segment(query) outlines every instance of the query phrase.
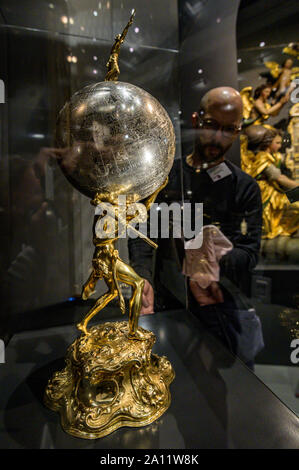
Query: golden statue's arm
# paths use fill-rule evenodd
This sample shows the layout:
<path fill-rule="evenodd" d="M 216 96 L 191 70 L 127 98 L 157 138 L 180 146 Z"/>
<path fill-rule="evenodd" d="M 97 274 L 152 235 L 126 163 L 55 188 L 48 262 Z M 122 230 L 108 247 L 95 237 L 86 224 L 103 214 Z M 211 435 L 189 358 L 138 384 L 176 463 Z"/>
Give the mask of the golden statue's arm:
<path fill-rule="evenodd" d="M 121 224 L 125 225 L 138 235 L 139 237 L 144 239 L 151 246 L 156 249 L 158 248 L 158 245 L 137 229 L 128 223 L 137 215 L 136 212 L 132 215 L 126 215 L 126 220 L 118 214 L 117 211 L 109 212 L 109 206 L 103 207 L 111 217 L 115 217 L 115 220 L 119 221 Z M 91 202 L 91 204 L 96 206 L 106 202 L 113 204 L 114 199 L 105 193 L 97 192 L 94 198 Z M 153 194 L 157 194 L 164 186 L 163 185 Z M 115 208 L 115 203 L 114 206 Z"/>
<path fill-rule="evenodd" d="M 135 14 L 135 10 L 133 10 L 129 21 L 123 31 L 122 34 L 118 34 L 115 38 L 115 40 L 111 50 L 109 59 L 106 65 L 108 70 L 104 81 L 118 81 L 118 75 L 120 74 L 120 70 L 118 64 L 118 59 L 120 51 L 120 48 L 124 41 L 128 31 L 129 27 L 132 25 Z"/>
<path fill-rule="evenodd" d="M 142 238 L 149 244 L 156 249 L 159 246 L 155 243 L 145 235 L 137 230 L 137 229 L 129 224 L 130 220 L 137 216 L 136 212 L 131 215 L 127 215 L 125 220 L 116 213 L 111 214 L 111 216 L 115 217 L 119 222 L 126 225 L 137 234 Z M 91 202 L 92 205 L 96 206 L 104 202 L 107 202 L 111 204 L 114 204 L 115 199 L 112 193 L 110 195 L 106 193 L 97 192 Z M 160 191 L 165 188 L 168 183 L 168 176 L 160 187 L 151 195 L 144 201 L 144 205 L 147 212 L 156 199 Z M 109 211 L 109 208 L 106 209 Z"/>
<path fill-rule="evenodd" d="M 168 176 L 159 188 L 152 194 L 142 202 L 145 207 L 146 211 L 150 211 L 149 210 L 151 206 L 155 201 L 160 191 L 165 188 L 168 183 Z M 138 211 L 137 211 L 133 214 L 131 214 L 127 215 L 127 221 L 130 221 L 138 215 Z"/>
<path fill-rule="evenodd" d="M 130 26 L 132 25 L 135 15 L 135 10 L 133 10 L 131 16 L 129 20 L 120 37 L 120 43 L 121 45 L 124 41 Z"/>
<path fill-rule="evenodd" d="M 111 204 L 114 205 L 115 203 L 115 197 L 113 193 L 107 194 L 109 193 L 97 192 L 96 193 L 94 197 L 90 202 L 92 205 L 97 206 L 101 204 L 106 202 Z"/>
<path fill-rule="evenodd" d="M 149 210 L 151 206 L 155 201 L 160 191 L 165 188 L 168 183 L 169 180 L 168 175 L 167 177 L 160 187 L 151 195 L 144 201 L 144 205 L 145 205 L 147 211 Z"/>

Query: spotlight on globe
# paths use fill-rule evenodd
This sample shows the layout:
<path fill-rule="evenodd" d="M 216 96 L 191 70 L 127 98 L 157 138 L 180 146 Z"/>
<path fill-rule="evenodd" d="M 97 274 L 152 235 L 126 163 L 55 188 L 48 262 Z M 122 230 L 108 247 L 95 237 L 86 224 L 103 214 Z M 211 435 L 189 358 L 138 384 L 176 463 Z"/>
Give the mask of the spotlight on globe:
<path fill-rule="evenodd" d="M 104 81 L 99 83 L 87 86 L 73 95 L 60 112 L 57 127 L 57 143 L 62 155 L 60 165 L 65 175 L 75 188 L 87 196 L 93 198 L 97 192 L 115 196 L 126 195 L 130 202 L 135 202 L 149 196 L 164 182 L 172 166 L 175 152 L 175 136 L 173 126 L 167 112 L 155 98 L 139 87 L 123 82 Z"/>

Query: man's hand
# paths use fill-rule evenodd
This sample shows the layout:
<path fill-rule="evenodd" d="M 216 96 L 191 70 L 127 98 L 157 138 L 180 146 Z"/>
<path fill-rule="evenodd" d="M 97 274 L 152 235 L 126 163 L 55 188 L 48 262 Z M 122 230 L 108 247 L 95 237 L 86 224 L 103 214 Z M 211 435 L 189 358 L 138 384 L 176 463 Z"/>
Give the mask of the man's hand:
<path fill-rule="evenodd" d="M 191 292 L 196 300 L 200 306 L 205 306 L 224 302 L 223 294 L 219 285 L 215 280 L 210 284 L 208 288 L 204 289 L 195 281 L 190 279 L 189 283 Z"/>
<path fill-rule="evenodd" d="M 142 296 L 142 307 L 140 313 L 142 315 L 154 313 L 154 292 L 153 288 L 149 282 L 150 281 L 145 280 L 145 283 Z"/>

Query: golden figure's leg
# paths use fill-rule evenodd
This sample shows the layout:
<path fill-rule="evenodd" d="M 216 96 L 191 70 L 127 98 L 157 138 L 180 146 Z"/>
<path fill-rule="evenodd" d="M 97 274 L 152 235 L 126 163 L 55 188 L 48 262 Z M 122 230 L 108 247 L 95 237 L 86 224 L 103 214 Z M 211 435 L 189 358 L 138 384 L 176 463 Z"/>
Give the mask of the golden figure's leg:
<path fill-rule="evenodd" d="M 83 286 L 81 296 L 83 300 L 85 300 L 89 297 L 94 293 L 95 293 L 95 285 L 99 278 L 96 273 L 94 269 L 93 269 L 88 279 Z"/>
<path fill-rule="evenodd" d="M 101 310 L 113 299 L 118 295 L 118 293 L 114 285 L 113 281 L 112 281 L 105 279 L 107 285 L 109 289 L 109 291 L 101 296 L 96 302 L 92 309 L 90 310 L 79 324 L 77 324 L 77 328 L 87 334 L 87 326 L 90 320 Z"/>
<path fill-rule="evenodd" d="M 129 302 L 129 337 L 138 339 L 136 333 L 138 326 L 138 321 L 140 312 L 142 305 L 142 294 L 145 281 L 135 272 L 133 268 L 122 261 L 119 258 L 116 262 L 116 266 L 117 278 L 121 281 L 132 286 L 133 288 L 133 293 L 131 298 Z"/>
<path fill-rule="evenodd" d="M 129 337 L 135 337 L 138 326 L 138 321 L 140 312 L 142 305 L 142 294 L 145 282 L 142 278 L 139 277 L 139 279 L 133 283 L 133 293 L 131 298 L 129 302 Z"/>

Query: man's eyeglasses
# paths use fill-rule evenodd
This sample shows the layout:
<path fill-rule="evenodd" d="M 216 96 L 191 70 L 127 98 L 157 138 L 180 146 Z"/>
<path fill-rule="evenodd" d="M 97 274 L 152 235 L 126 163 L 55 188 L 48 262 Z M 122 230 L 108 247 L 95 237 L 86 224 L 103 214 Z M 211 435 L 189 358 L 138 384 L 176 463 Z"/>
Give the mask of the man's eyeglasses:
<path fill-rule="evenodd" d="M 214 132 L 216 132 L 220 129 L 225 137 L 230 137 L 238 134 L 241 130 L 241 126 L 231 125 L 220 125 L 216 120 L 210 119 L 201 119 L 199 122 L 199 126 L 201 129 L 210 130 Z"/>

